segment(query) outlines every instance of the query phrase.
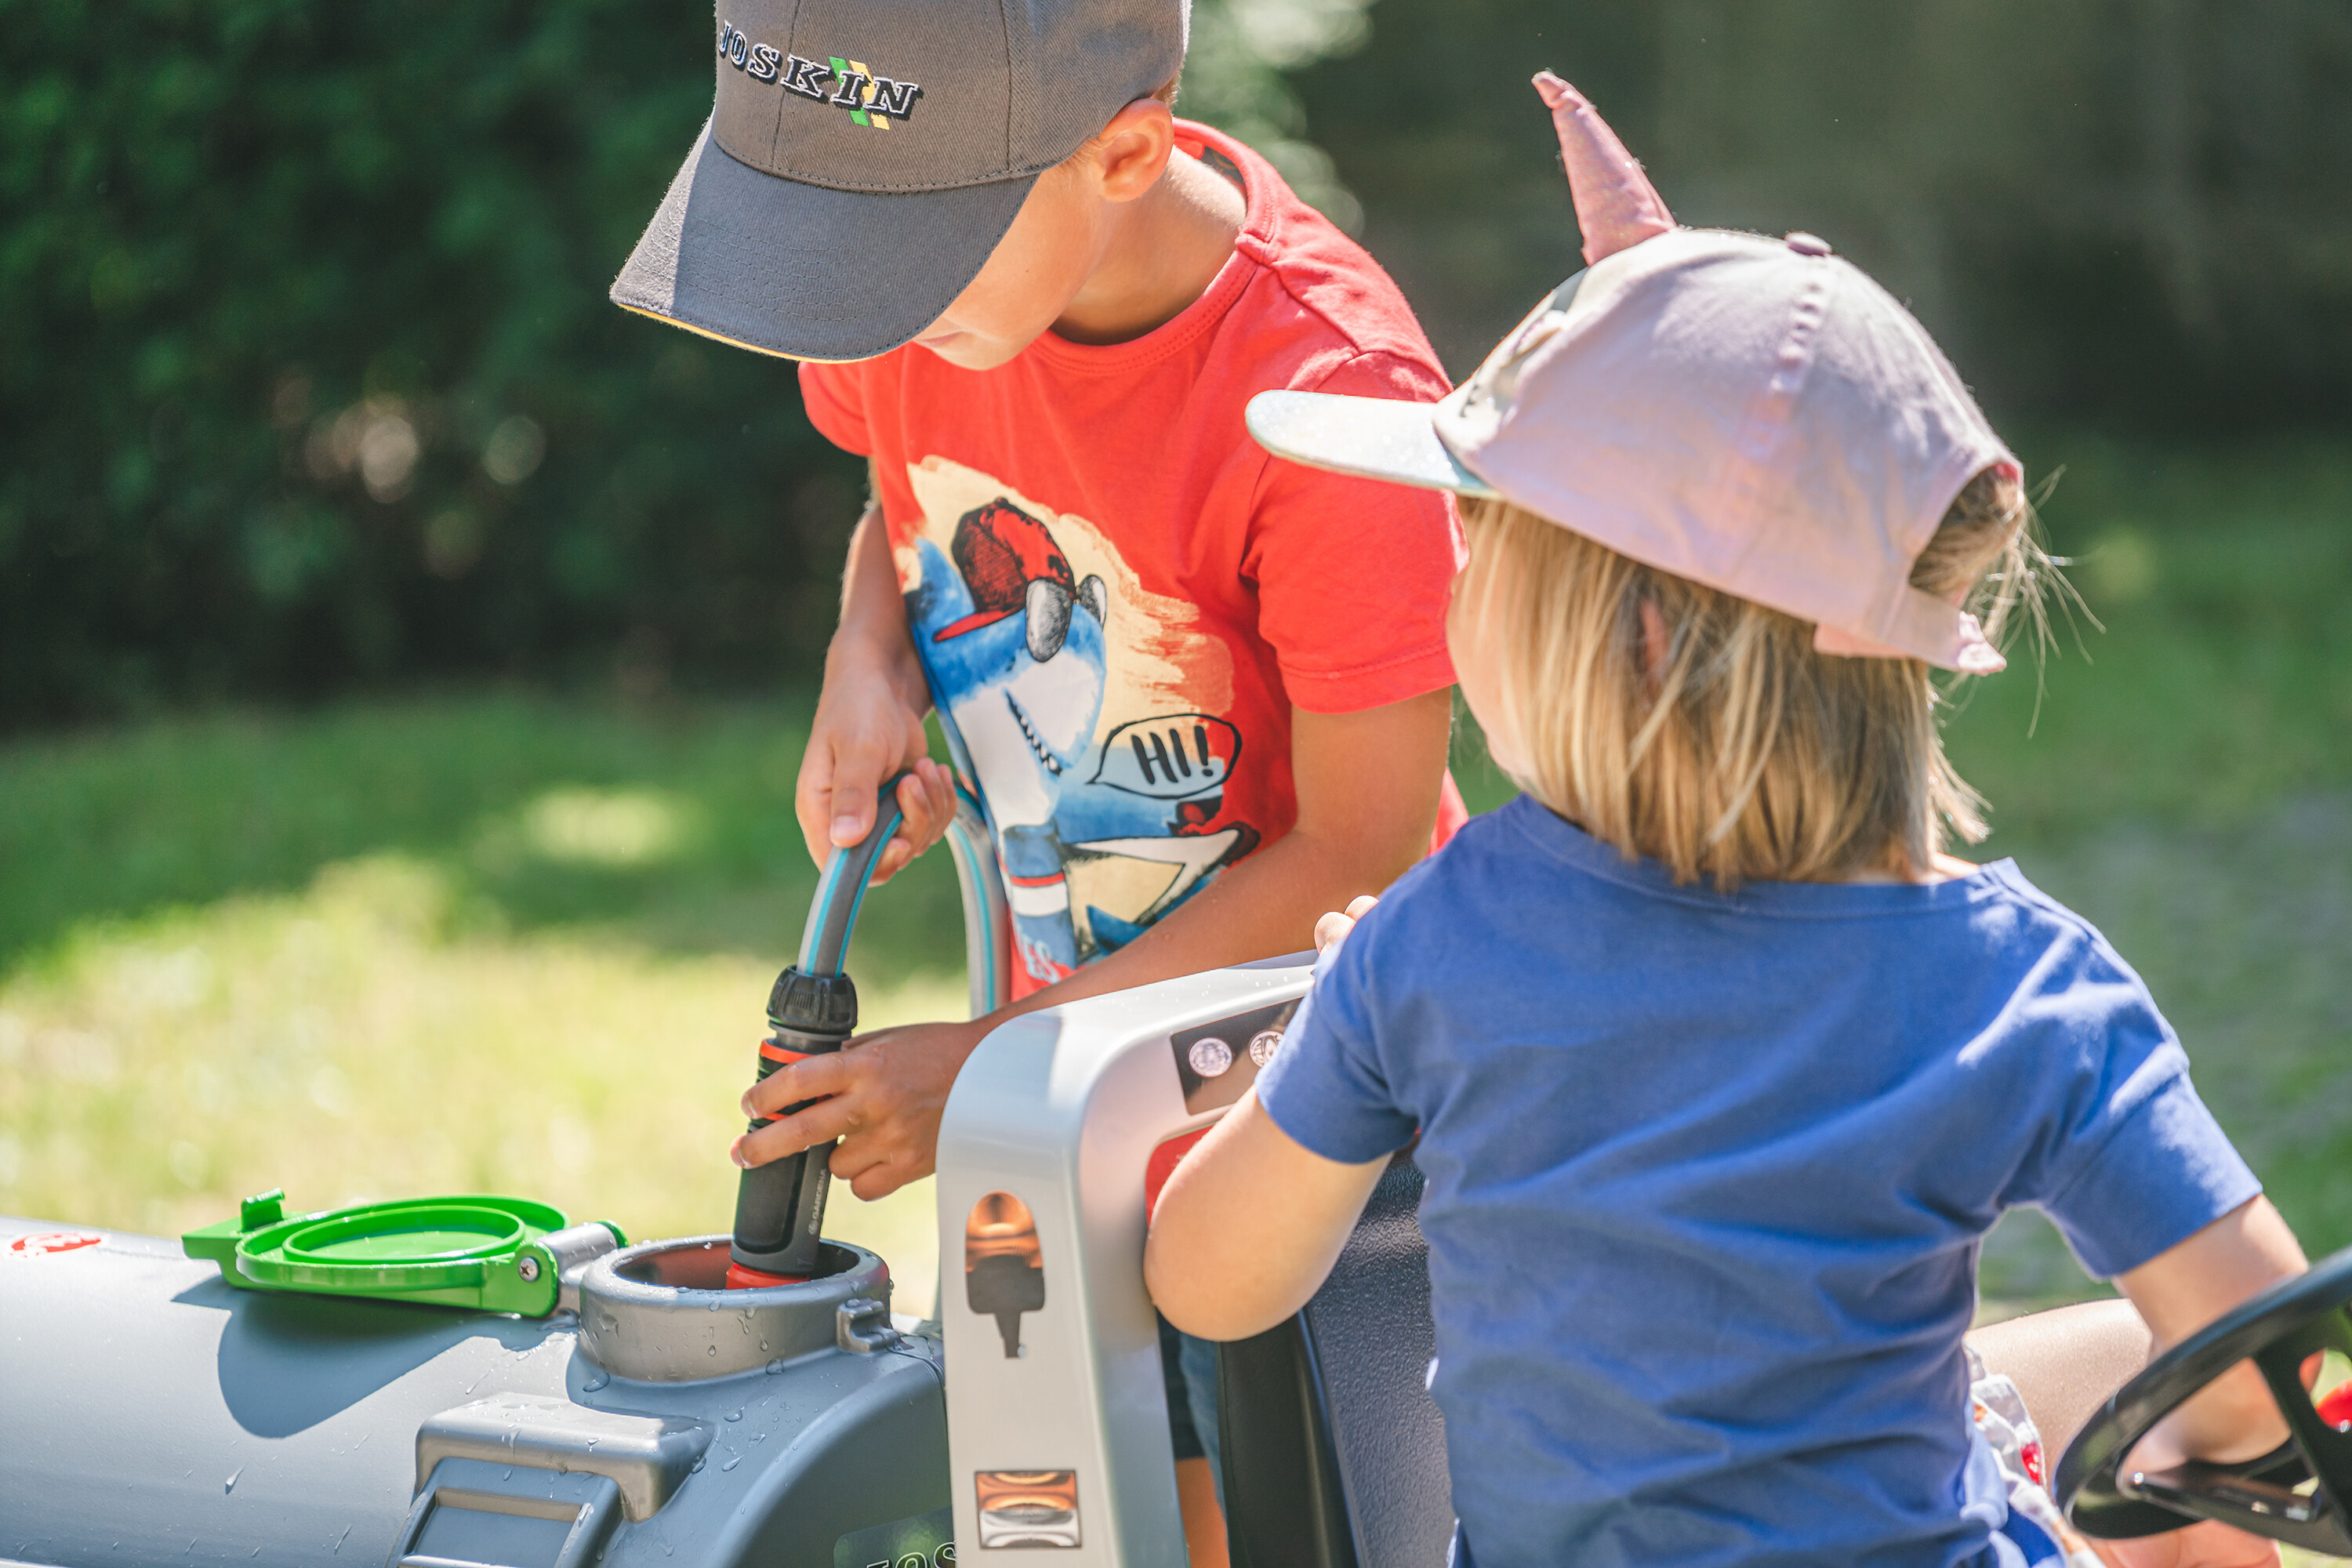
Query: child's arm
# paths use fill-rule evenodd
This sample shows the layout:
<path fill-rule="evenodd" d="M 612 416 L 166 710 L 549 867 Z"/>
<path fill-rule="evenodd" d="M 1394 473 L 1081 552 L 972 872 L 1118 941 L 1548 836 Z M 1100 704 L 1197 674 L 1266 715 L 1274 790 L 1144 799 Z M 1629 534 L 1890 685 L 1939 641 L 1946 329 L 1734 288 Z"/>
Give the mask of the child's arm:
<path fill-rule="evenodd" d="M 1424 853 L 1434 826 L 1451 725 L 1451 688 L 1349 715 L 1294 711 L 1292 755 L 1298 816 L 1290 834 L 1237 864 L 1132 942 L 1064 980 L 981 1019 L 875 1031 L 845 1049 L 781 1068 L 745 1094 L 746 1116 L 770 1116 L 802 1100 L 820 1102 L 736 1141 L 738 1163 L 762 1163 L 840 1137 L 831 1168 L 861 1199 L 875 1199 L 932 1172 L 940 1112 L 958 1069 L 987 1033 L 1012 1016 L 1067 1002 L 1305 947 L 1318 915 L 1368 888 L 1384 888 Z"/>
<path fill-rule="evenodd" d="M 1989 1370 L 2013 1379 L 2051 1454 L 2061 1453 L 2112 1390 L 2151 1359 L 2269 1286 L 2305 1271 L 2300 1247 L 2267 1199 L 2257 1197 L 2116 1280 L 2129 1300 L 2092 1303 L 2022 1318 L 1970 1335 Z M 2234 1368 L 2153 1433 L 2132 1461 L 2139 1468 L 2164 1468 L 2189 1456 L 2226 1462 L 2261 1456 L 2283 1442 L 2286 1429 L 2258 1372 L 2249 1363 Z M 2094 1542 L 2100 1558 L 2118 1568 L 2275 1568 L 2280 1554 L 2273 1542 L 2209 1521 L 2140 1540 Z"/>
<path fill-rule="evenodd" d="M 2161 1352 L 2277 1281 L 2302 1274 L 2307 1266 L 2298 1243 L 2267 1198 L 2258 1196 L 2116 1281 L 2152 1330 L 2154 1352 Z M 2132 1462 L 2147 1468 L 2167 1468 L 2184 1457 L 2227 1462 L 2260 1457 L 2284 1440 L 2287 1431 L 2258 1369 L 2242 1363 L 2182 1407 L 2145 1440 Z M 2096 1542 L 2100 1556 L 2117 1568 L 2276 1568 L 2281 1557 L 2274 1542 L 2211 1521 L 2140 1540 Z"/>
<path fill-rule="evenodd" d="M 2295 1238 L 2267 1198 L 2258 1196 L 2147 1262 L 2118 1277 L 2116 1283 L 2146 1321 L 2158 1353 L 2179 1342 L 2270 1286 L 2305 1272 L 2308 1265 Z M 2226 1462 L 2259 1457 L 2284 1442 L 2288 1433 L 2257 1368 L 2242 1363 L 2170 1417 L 2147 1439 L 2183 1457 Z M 2145 1452 L 2138 1462 L 2147 1468 L 2168 1461 Z"/>
<path fill-rule="evenodd" d="M 823 689 L 795 787 L 795 811 L 813 858 L 822 867 L 835 847 L 856 845 L 872 829 L 880 784 L 902 770 L 911 773 L 897 794 L 904 820 L 871 879 L 884 881 L 943 835 L 956 812 L 952 773 L 929 757 L 924 721 L 932 703 L 911 635 L 879 507 L 869 507 L 853 532 L 845 563 L 839 626 L 827 649 Z"/>
<path fill-rule="evenodd" d="M 1264 1331 L 1299 1310 L 1328 1275 L 1389 1158 L 1351 1165 L 1328 1159 L 1299 1145 L 1259 1107 L 1254 1088 L 1189 1152 L 1163 1190 L 1152 1220 L 1145 1255 L 1146 1285 L 1161 1311 L 1180 1329 L 1201 1338 L 1229 1342 Z M 1264 1201 L 1270 1192 L 1283 1194 L 1279 1204 Z"/>

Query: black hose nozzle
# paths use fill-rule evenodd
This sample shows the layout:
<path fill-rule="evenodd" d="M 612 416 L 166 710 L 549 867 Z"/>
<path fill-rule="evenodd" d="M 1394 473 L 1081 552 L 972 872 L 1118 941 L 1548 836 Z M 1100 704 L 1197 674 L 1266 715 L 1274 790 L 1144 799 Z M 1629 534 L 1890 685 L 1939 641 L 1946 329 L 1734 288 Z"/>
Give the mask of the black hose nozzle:
<path fill-rule="evenodd" d="M 857 1005 L 855 988 L 842 965 L 870 875 L 903 818 L 895 793 L 901 774 L 881 787 L 874 826 L 856 846 L 834 851 L 820 878 L 797 962 L 779 974 L 768 1005 L 769 1037 L 761 1047 L 756 1077 L 762 1081 L 782 1065 L 839 1050 L 856 1031 Z M 829 1162 L 835 1140 L 742 1172 L 731 1243 L 730 1283 L 761 1284 L 772 1279 L 739 1279 L 739 1271 L 794 1280 L 813 1278 L 819 1267 L 821 1228 L 830 1181 Z M 814 1101 L 806 1100 L 784 1107 L 781 1116 L 794 1115 Z M 775 1117 L 751 1121 L 751 1131 L 768 1126 Z"/>
<path fill-rule="evenodd" d="M 730 1257 L 737 1266 L 769 1275 L 806 1279 L 816 1272 L 834 1142 L 829 1142 L 741 1173 Z M 858 1006 L 854 984 L 845 973 L 808 974 L 795 966 L 785 969 L 776 982 L 769 1005 L 770 1037 L 761 1044 L 757 1076 L 761 1081 L 785 1064 L 839 1050 L 856 1032 Z M 785 1107 L 780 1116 L 795 1114 L 814 1101 L 803 1101 Z M 767 1127 L 775 1118 L 756 1118 L 749 1129 Z"/>

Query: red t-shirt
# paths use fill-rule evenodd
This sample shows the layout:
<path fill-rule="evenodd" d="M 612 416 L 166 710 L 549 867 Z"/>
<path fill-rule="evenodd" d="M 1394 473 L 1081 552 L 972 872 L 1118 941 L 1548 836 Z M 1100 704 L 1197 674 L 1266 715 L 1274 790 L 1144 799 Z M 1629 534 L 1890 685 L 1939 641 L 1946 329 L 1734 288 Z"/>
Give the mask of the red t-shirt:
<path fill-rule="evenodd" d="M 1273 459 L 1246 435 L 1244 406 L 1257 391 L 1285 387 L 1433 402 L 1449 384 L 1401 292 L 1366 253 L 1295 196 L 1263 158 L 1211 129 L 1180 121 L 1178 144 L 1242 186 L 1247 213 L 1233 254 L 1200 299 L 1162 327 L 1127 343 L 1091 347 L 1047 334 L 994 371 L 967 372 L 913 344 L 863 363 L 800 366 L 809 417 L 835 445 L 872 458 L 914 638 L 959 765 L 987 805 L 1015 917 L 1014 994 L 1024 994 L 1126 942 L 1231 864 L 1286 834 L 1297 816 L 1290 753 L 1292 706 L 1328 714 L 1368 710 L 1451 685 L 1443 616 L 1464 547 L 1445 496 L 1331 475 Z M 1438 842 L 1464 816 L 1449 777 Z"/>

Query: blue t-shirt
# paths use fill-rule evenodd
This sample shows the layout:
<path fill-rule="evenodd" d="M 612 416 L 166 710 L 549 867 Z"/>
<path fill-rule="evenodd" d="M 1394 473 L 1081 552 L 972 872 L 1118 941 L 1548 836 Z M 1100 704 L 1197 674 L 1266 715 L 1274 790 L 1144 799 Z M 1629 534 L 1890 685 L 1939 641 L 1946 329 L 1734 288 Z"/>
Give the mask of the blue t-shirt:
<path fill-rule="evenodd" d="M 2135 1268 L 2255 1195 L 2261 1188 L 2192 1089 L 2183 1052 L 2139 980 L 2096 931 L 2002 862 L 1937 886 L 1751 883 L 1731 896 L 1682 887 L 1522 798 L 1483 818 L 1400 882 L 1331 958 L 1256 1090 L 1274 1121 L 1309 1150 L 1352 1163 L 1419 1142 L 1439 1358 L 1433 1390 L 1445 1419 L 1454 1507 L 1477 1568 L 1604 1568 L 1604 1564 L 1958 1563 L 1987 1552 L 1989 1516 L 1963 1482 L 1971 1447 L 1962 1336 L 1971 1322 L 1979 1239 L 2007 1206 L 2043 1208 L 2096 1276 Z"/>

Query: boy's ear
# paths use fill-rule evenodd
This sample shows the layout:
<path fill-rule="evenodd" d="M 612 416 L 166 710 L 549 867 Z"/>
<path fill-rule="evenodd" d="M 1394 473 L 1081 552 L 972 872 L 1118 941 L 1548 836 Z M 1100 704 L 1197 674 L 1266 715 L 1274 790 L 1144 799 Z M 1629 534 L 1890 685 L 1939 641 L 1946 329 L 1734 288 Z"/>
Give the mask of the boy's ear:
<path fill-rule="evenodd" d="M 1130 102 L 1115 114 L 1093 141 L 1086 162 L 1088 175 L 1105 199 L 1115 202 L 1133 201 L 1152 187 L 1163 174 L 1174 147 L 1172 113 L 1167 102 L 1149 96 Z"/>

